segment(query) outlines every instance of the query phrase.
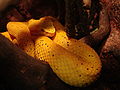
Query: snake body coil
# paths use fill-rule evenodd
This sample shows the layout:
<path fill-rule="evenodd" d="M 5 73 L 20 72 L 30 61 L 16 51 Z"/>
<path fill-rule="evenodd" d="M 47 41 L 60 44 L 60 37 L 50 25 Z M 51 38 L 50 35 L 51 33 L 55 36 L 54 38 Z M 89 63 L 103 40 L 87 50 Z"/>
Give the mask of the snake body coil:
<path fill-rule="evenodd" d="M 99 57 L 95 51 L 90 47 L 84 43 L 80 41 L 67 37 L 66 33 L 64 30 L 64 28 L 55 18 L 51 17 L 44 17 L 39 20 L 30 20 L 27 24 L 20 22 L 12 22 L 8 23 L 7 28 L 9 33 L 14 36 L 17 41 L 18 45 L 21 48 L 30 55 L 38 59 L 43 60 L 49 63 L 51 67 L 56 74 L 61 80 L 70 85 L 78 87 L 86 86 L 86 85 L 90 84 L 96 80 L 101 70 L 101 63 Z M 52 39 L 48 38 L 51 37 L 52 37 Z"/>

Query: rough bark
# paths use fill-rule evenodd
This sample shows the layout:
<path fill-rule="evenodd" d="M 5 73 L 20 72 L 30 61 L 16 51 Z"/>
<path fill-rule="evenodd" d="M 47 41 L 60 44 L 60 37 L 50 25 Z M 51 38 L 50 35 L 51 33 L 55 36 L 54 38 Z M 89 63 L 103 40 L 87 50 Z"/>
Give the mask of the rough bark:
<path fill-rule="evenodd" d="M 68 36 L 74 38 L 79 39 L 84 36 L 89 34 L 88 23 L 89 22 L 87 12 L 83 9 L 83 5 L 82 1 L 78 0 L 65 0 L 65 10 L 66 8 L 65 22 L 66 30 L 68 34 Z"/>
<path fill-rule="evenodd" d="M 110 23 L 108 14 L 107 9 L 104 5 L 104 4 L 101 3 L 102 7 L 102 10 L 100 12 L 99 22 L 99 26 L 98 30 L 94 31 L 89 35 L 82 38 L 80 40 L 86 43 L 92 47 L 94 48 L 99 45 L 102 41 L 104 38 L 105 40 L 105 37 L 109 34 L 110 30 Z"/>
<path fill-rule="evenodd" d="M 119 77 L 120 71 L 120 24 L 119 26 L 120 22 L 120 1 L 118 0 L 103 0 L 104 4 L 106 4 L 106 5 L 110 19 L 110 25 L 111 31 L 109 36 L 103 44 L 101 48 L 100 55 L 101 59 L 103 63 L 103 70 L 108 72 L 106 72 L 106 73 L 108 77 L 106 78 L 111 78 L 111 81 L 119 81 L 120 79 L 120 75 Z"/>
<path fill-rule="evenodd" d="M 1 70 L 0 75 L 0 84 L 1 90 L 2 90 L 2 88 L 6 90 L 37 90 L 37 89 L 42 87 L 46 82 L 47 80 L 47 76 L 49 69 L 49 65 L 44 63 L 29 56 L 21 50 L 14 45 L 7 39 L 4 36 L 0 35 L 0 72 Z"/>

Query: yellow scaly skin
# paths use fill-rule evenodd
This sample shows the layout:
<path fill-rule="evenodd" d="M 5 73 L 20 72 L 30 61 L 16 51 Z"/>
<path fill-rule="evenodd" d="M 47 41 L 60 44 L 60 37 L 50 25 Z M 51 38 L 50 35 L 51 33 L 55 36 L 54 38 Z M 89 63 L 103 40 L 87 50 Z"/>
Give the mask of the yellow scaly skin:
<path fill-rule="evenodd" d="M 101 70 L 101 65 L 102 67 L 101 62 L 99 56 L 97 54 L 91 47 L 84 43 L 75 39 L 69 38 L 67 36 L 64 28 L 55 18 L 49 17 L 44 17 L 45 19 L 43 20 L 47 20 L 48 22 L 48 20 L 52 21 L 54 26 L 56 30 L 56 34 L 53 40 L 56 44 L 58 44 L 66 49 L 70 52 L 82 58 L 83 60 L 87 65 L 83 70 L 82 72 L 84 73 L 84 77 L 82 78 L 88 77 L 85 75 L 91 75 L 91 78 L 94 77 L 97 79 L 97 75 L 98 77 Z M 90 84 L 89 82 L 85 81 L 83 82 L 87 82 L 85 83 Z M 73 82 L 72 85 L 74 85 L 75 86 Z M 92 79 L 91 82 L 93 81 Z M 82 61 L 81 59 L 80 61 Z M 71 65 L 73 65 L 72 63 Z M 74 74 L 73 72 L 72 74 Z"/>
<path fill-rule="evenodd" d="M 37 59 L 43 60 L 48 62 L 53 70 L 61 80 L 62 80 L 66 83 L 73 86 L 80 87 L 87 85 L 85 84 L 90 84 L 92 82 L 96 79 L 96 74 L 93 73 L 92 72 L 91 70 L 87 70 L 87 67 L 91 67 L 91 66 L 87 61 L 86 63 L 86 59 L 82 58 L 81 57 L 74 54 L 70 52 L 64 48 L 59 45 L 55 43 L 50 39 L 48 37 L 42 36 L 44 37 L 38 37 L 35 42 L 35 52 Z M 89 73 L 85 73 L 87 72 L 88 72 L 88 71 L 92 73 Z"/>
<path fill-rule="evenodd" d="M 39 24 L 44 24 L 44 22 L 46 26 L 50 26 L 48 27 L 50 28 L 44 27 L 42 28 L 45 31 L 47 31 L 47 34 L 42 32 L 39 33 L 43 33 L 43 35 L 50 37 L 54 35 L 50 35 L 48 32 L 52 32 L 54 34 L 54 30 L 52 30 L 55 26 L 56 32 L 56 34 L 53 40 L 53 41 L 50 39 L 46 37 L 41 37 L 41 36 L 34 38 L 35 44 L 35 55 L 38 59 L 47 61 L 50 65 L 53 70 L 61 80 L 70 85 L 79 87 L 84 86 L 87 84 L 89 84 L 96 80 L 96 79 L 99 75 L 101 68 L 101 63 L 99 58 L 95 51 L 87 45 L 74 39 L 69 39 L 67 36 L 65 31 L 63 30 L 64 28 L 60 23 L 56 21 L 57 20 L 51 17 L 43 17 L 45 18 L 41 18 L 39 23 L 33 22 L 35 20 L 28 22 L 28 28 L 27 29 L 25 25 L 26 24 L 22 25 L 21 23 L 12 23 L 14 27 L 10 27 L 8 23 L 8 29 L 9 33 L 16 37 L 19 43 L 20 42 L 23 40 L 23 42 L 19 44 L 21 45 L 25 43 L 26 41 L 26 44 L 29 45 L 29 42 L 32 42 L 29 30 L 28 29 L 29 27 L 30 31 L 34 31 L 37 25 L 37 34 L 40 29 L 39 26 L 38 28 Z M 26 33 L 24 37 L 24 32 L 29 34 L 26 36 Z M 25 41 L 24 39 L 26 37 L 28 38 Z M 13 30 L 17 30 L 15 32 L 11 31 Z M 53 24 L 52 26 L 50 22 L 54 23 Z M 25 46 L 27 45 L 25 45 L 23 45 L 21 48 Z M 30 46 L 34 48 L 34 45 Z M 25 48 L 30 47 L 28 46 Z M 41 21 L 43 23 L 40 23 Z M 52 29 L 50 29 L 51 26 Z M 46 23 L 49 22 L 48 24 Z M 33 29 L 30 28 L 32 27 Z M 24 29 L 23 27 L 24 25 Z"/>
<path fill-rule="evenodd" d="M 23 22 L 24 23 L 20 22 L 10 22 L 7 24 L 7 28 L 9 33 L 10 34 L 16 38 L 18 46 L 23 50 L 29 55 L 33 57 L 35 56 L 34 53 L 34 41 L 33 43 L 32 38 L 29 30 L 27 24 Z"/>
<path fill-rule="evenodd" d="M 102 67 L 100 59 L 96 52 L 89 46 L 81 41 L 71 38 L 68 38 L 63 26 L 57 21 L 54 21 L 54 25 L 56 29 L 56 35 L 53 40 L 53 41 L 66 49 L 75 54 L 83 58 L 85 58 L 87 63 L 91 64 L 91 67 L 85 67 L 89 69 L 91 69 L 86 72 L 86 73 L 90 73 L 88 74 L 94 73 L 92 74 L 97 75 L 101 70 L 101 65 Z"/>
<path fill-rule="evenodd" d="M 56 30 L 56 35 L 54 37 L 53 41 L 66 49 L 72 53 L 73 53 L 81 57 L 86 59 L 86 61 L 92 66 L 90 67 L 85 67 L 90 70 L 86 71 L 88 72 L 84 71 L 87 73 L 91 74 L 93 73 L 95 75 L 99 74 L 99 73 L 101 70 L 101 65 L 102 67 L 101 62 L 99 56 L 97 54 L 91 47 L 79 40 L 74 39 L 72 38 L 68 38 L 67 33 L 66 35 L 65 29 L 55 18 L 48 16 L 47 17 L 43 17 L 44 19 L 44 20 L 48 21 L 52 21 L 54 26 Z"/>

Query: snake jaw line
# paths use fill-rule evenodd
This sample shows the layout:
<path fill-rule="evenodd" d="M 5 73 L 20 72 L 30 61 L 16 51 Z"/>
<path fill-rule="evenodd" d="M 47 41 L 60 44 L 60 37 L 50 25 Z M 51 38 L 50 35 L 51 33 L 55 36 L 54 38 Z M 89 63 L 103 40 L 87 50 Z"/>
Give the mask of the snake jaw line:
<path fill-rule="evenodd" d="M 30 31 L 32 35 L 37 35 L 37 36 L 41 35 L 44 36 L 53 37 L 55 34 L 55 29 L 52 22 L 50 21 L 44 21 L 44 19 L 40 18 L 42 19 L 38 20 L 32 19 L 27 22 L 29 23 L 28 26 Z"/>

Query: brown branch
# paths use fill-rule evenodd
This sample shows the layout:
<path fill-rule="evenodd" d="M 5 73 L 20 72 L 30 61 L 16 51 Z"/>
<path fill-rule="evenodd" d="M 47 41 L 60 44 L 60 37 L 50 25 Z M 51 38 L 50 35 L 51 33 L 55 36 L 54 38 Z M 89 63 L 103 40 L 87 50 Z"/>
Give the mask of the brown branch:
<path fill-rule="evenodd" d="M 49 70 L 49 66 L 41 61 L 35 59 L 29 56 L 21 50 L 11 43 L 8 39 L 1 35 L 0 36 L 0 72 L 1 70 L 0 75 L 0 85 L 6 90 L 19 90 L 17 89 L 22 90 L 37 90 L 37 89 L 42 87 L 43 84 L 45 84 L 47 76 L 47 74 Z"/>
<path fill-rule="evenodd" d="M 81 39 L 79 40 L 82 41 L 93 47 L 98 45 L 98 43 L 99 45 L 101 41 L 109 34 L 110 30 L 110 25 L 109 18 L 107 10 L 103 4 L 102 6 L 102 10 L 100 12 L 99 25 L 99 29 L 95 31 L 94 31 L 89 35 L 85 37 L 84 37 Z"/>

